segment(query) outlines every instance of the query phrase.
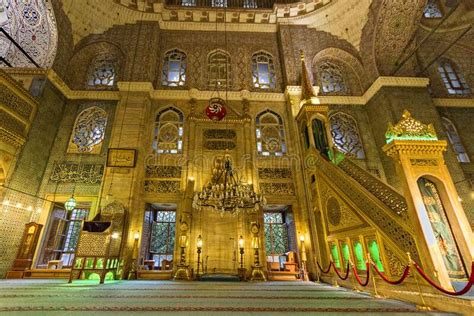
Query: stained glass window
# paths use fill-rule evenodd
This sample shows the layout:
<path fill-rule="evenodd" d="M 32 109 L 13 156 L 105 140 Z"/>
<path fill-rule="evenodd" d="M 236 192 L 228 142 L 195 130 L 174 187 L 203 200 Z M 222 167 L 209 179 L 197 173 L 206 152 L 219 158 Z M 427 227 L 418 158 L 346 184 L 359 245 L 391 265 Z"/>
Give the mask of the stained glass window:
<path fill-rule="evenodd" d="M 116 73 L 117 63 L 115 59 L 111 56 L 107 54 L 101 54 L 95 58 L 92 62 L 90 66 L 89 73 L 88 86 L 98 88 L 106 88 L 113 87 L 115 83 L 116 79 Z"/>
<path fill-rule="evenodd" d="M 441 18 L 443 15 L 440 8 L 438 0 L 428 0 L 424 10 L 423 15 L 426 18 Z"/>
<path fill-rule="evenodd" d="M 464 163 L 468 163 L 470 162 L 469 155 L 467 154 L 457 130 L 453 123 L 448 119 L 444 117 L 442 117 L 441 122 L 442 122 L 444 126 L 449 140 L 457 156 L 458 161 Z"/>
<path fill-rule="evenodd" d="M 150 252 L 155 262 L 155 267 L 162 267 L 163 260 L 172 261 L 173 257 L 175 238 L 176 212 L 172 211 L 158 210 L 155 214 L 155 219 L 152 224 L 150 244 Z"/>
<path fill-rule="evenodd" d="M 331 115 L 329 119 L 333 141 L 338 150 L 350 156 L 352 156 L 358 159 L 364 159 L 365 155 L 362 143 L 360 137 L 358 129 L 357 124 L 353 117 L 345 113 L 341 112 L 336 113 Z"/>
<path fill-rule="evenodd" d="M 376 265 L 379 271 L 384 271 L 380 253 L 378 245 L 376 241 L 377 240 L 370 240 L 368 243 L 368 248 L 370 255 L 371 259 Z"/>
<path fill-rule="evenodd" d="M 283 254 L 287 252 L 289 248 L 288 243 L 288 231 L 287 226 L 284 220 L 284 214 L 280 212 L 264 212 L 264 223 L 265 243 L 266 255 L 279 255 Z"/>
<path fill-rule="evenodd" d="M 450 278 L 457 279 L 461 279 L 466 277 L 466 271 L 461 259 L 456 241 L 453 235 L 449 221 L 447 217 L 443 203 L 436 184 L 428 179 L 421 177 L 417 181 L 429 221 L 435 238 L 441 253 L 442 258 L 447 271 Z"/>
<path fill-rule="evenodd" d="M 342 72 L 339 66 L 333 63 L 329 62 L 324 62 L 319 64 L 317 68 L 317 73 L 321 86 L 323 93 L 343 93 L 347 92 L 347 91 Z"/>
<path fill-rule="evenodd" d="M 211 0 L 211 6 L 214 7 L 220 7 L 222 8 L 227 7 L 227 0 Z"/>
<path fill-rule="evenodd" d="M 172 107 L 170 107 L 160 111 L 157 115 L 155 122 L 154 138 L 152 146 L 154 150 L 159 153 L 176 154 L 181 153 L 183 148 L 183 116 L 182 112 Z"/>
<path fill-rule="evenodd" d="M 99 107 L 93 106 L 82 111 L 77 117 L 73 132 L 72 142 L 76 145 L 79 152 L 91 152 L 95 146 L 99 144 L 104 140 L 107 121 L 107 112 Z"/>
<path fill-rule="evenodd" d="M 354 254 L 356 262 L 356 266 L 358 270 L 364 271 L 367 269 L 366 264 L 364 258 L 364 251 L 362 245 L 359 241 L 355 241 L 353 244 Z"/>
<path fill-rule="evenodd" d="M 340 259 L 339 254 L 339 252 L 336 244 L 332 243 L 330 245 L 331 256 L 334 263 L 336 267 L 336 268 L 340 269 L 341 267 Z"/>
<path fill-rule="evenodd" d="M 208 59 L 208 67 L 209 77 L 208 84 L 210 88 L 231 88 L 231 77 L 230 79 L 231 71 L 231 64 L 230 57 L 228 53 L 221 50 L 217 50 L 209 54 Z"/>
<path fill-rule="evenodd" d="M 165 53 L 162 75 L 162 85 L 165 86 L 175 87 L 180 86 L 184 86 L 186 79 L 186 54 L 178 49 L 174 49 Z"/>
<path fill-rule="evenodd" d="M 469 95 L 471 91 L 467 83 L 464 78 L 463 74 L 458 71 L 456 66 L 450 61 L 446 60 L 442 60 L 439 64 L 438 69 L 439 73 L 444 84 L 449 94 L 460 95 Z"/>
<path fill-rule="evenodd" d="M 256 128 L 257 150 L 258 154 L 265 156 L 283 156 L 286 152 L 287 149 L 285 140 L 284 127 L 282 119 L 278 114 L 269 110 L 267 110 L 257 115 L 256 120 Z"/>
<path fill-rule="evenodd" d="M 273 58 L 269 53 L 263 52 L 258 52 L 252 56 L 252 66 L 253 80 L 253 84 L 255 88 L 266 89 L 274 89 L 276 85 L 275 68 Z"/>

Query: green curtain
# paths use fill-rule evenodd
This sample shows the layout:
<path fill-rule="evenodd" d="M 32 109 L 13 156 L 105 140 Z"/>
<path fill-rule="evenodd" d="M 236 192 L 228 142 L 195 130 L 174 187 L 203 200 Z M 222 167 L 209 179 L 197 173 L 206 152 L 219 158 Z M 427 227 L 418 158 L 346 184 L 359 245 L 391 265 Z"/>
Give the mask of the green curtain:
<path fill-rule="evenodd" d="M 418 180 L 418 184 L 432 229 L 439 246 L 444 262 L 450 278 L 461 279 L 466 277 L 466 272 L 462 263 L 458 248 L 450 227 L 436 184 L 429 180 L 423 177 Z"/>

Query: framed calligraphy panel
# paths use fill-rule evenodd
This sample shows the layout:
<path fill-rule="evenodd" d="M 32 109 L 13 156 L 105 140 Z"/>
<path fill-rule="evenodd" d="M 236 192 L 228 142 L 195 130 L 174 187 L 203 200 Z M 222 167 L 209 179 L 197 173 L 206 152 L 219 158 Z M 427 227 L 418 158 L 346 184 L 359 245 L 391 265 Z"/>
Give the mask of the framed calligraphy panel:
<path fill-rule="evenodd" d="M 130 168 L 134 168 L 136 164 L 136 157 L 137 151 L 136 149 L 118 148 L 109 148 L 107 158 L 107 167 L 115 167 Z"/>

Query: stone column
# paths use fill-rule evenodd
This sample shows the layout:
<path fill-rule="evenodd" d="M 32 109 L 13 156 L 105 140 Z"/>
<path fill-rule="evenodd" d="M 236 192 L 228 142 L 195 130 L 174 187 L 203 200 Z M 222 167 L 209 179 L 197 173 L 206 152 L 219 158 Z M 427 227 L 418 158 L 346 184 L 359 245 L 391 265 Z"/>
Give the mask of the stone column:
<path fill-rule="evenodd" d="M 128 82 L 119 82 L 120 99 L 117 106 L 111 134 L 109 149 L 133 149 L 137 151 L 135 167 L 114 167 L 108 166 L 105 171 L 103 185 L 100 198 L 101 209 L 110 203 L 117 201 L 124 205 L 127 211 L 127 223 L 122 238 L 122 249 L 121 256 L 125 261 L 124 276 L 128 275 L 127 267 L 129 267 L 133 256 L 134 234 L 142 231 L 142 227 L 145 208 L 145 203 L 142 197 L 143 195 L 145 164 L 145 156 L 148 151 L 146 147 L 149 128 L 146 128 L 151 109 L 150 93 L 153 89 L 152 83 Z"/>

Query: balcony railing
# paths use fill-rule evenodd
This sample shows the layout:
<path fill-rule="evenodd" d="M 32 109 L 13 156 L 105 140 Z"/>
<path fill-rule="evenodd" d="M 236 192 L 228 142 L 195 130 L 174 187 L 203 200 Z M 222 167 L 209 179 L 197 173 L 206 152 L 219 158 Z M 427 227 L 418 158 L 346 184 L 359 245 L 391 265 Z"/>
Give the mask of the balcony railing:
<path fill-rule="evenodd" d="M 299 2 L 296 0 L 165 0 L 165 5 L 170 6 L 195 7 L 218 8 L 230 8 L 259 9 L 269 9 L 273 8 L 274 4 L 286 4 Z"/>

